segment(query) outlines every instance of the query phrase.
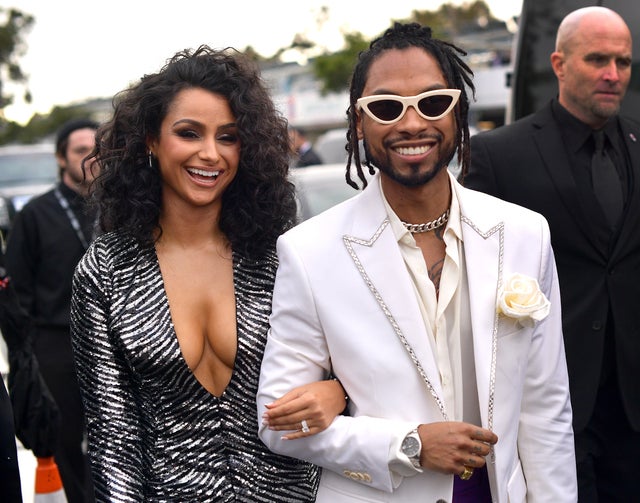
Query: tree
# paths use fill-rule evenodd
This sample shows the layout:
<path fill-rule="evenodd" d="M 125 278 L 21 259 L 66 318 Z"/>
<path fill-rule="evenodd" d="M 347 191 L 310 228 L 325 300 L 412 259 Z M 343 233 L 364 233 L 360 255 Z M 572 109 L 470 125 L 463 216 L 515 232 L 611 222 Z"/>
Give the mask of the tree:
<path fill-rule="evenodd" d="M 433 37 L 452 41 L 461 34 L 483 30 L 493 24 L 498 23 L 504 24 L 493 17 L 487 4 L 482 0 L 477 0 L 473 3 L 456 6 L 449 3 L 442 4 L 436 11 L 422 11 L 414 10 L 409 18 L 400 22 L 415 22 L 432 27 Z M 359 31 L 344 34 L 344 49 L 334 53 L 325 53 L 313 60 L 313 69 L 316 76 L 321 83 L 323 92 L 342 92 L 348 88 L 350 76 L 356 61 L 359 52 L 367 48 L 370 42 Z M 394 22 L 390 19 L 390 26 Z"/>
<path fill-rule="evenodd" d="M 11 144 L 26 144 L 35 143 L 46 138 L 52 138 L 62 124 L 68 120 L 76 118 L 85 118 L 91 116 L 91 110 L 82 105 L 70 105 L 68 106 L 56 106 L 47 114 L 37 114 L 33 115 L 27 124 L 23 126 L 13 121 L 6 121 L 0 129 L 0 145 Z"/>
<path fill-rule="evenodd" d="M 4 17 L 4 24 L 0 25 L 0 118 L 3 118 L 2 110 L 13 101 L 13 96 L 5 92 L 5 83 L 12 82 L 23 85 L 25 91 L 24 98 L 27 103 L 31 102 L 31 95 L 26 84 L 28 79 L 26 74 L 22 70 L 18 62 L 19 58 L 26 52 L 26 44 L 24 38 L 26 34 L 31 28 L 35 20 L 33 16 L 24 13 L 16 9 L 5 9 L 0 6 L 0 17 Z"/>
<path fill-rule="evenodd" d="M 317 57 L 313 62 L 313 66 L 314 74 L 322 84 L 322 93 L 335 92 L 341 92 L 348 88 L 351 74 L 356 60 L 359 53 L 368 47 L 369 43 L 361 33 L 357 32 L 352 32 L 344 34 L 345 44 L 345 48 L 338 52 L 329 54 L 329 52 Z"/>
<path fill-rule="evenodd" d="M 410 19 L 406 20 L 407 22 L 414 21 L 432 28 L 433 36 L 445 40 L 451 40 L 461 34 L 484 29 L 492 23 L 499 22 L 491 13 L 487 4 L 482 0 L 478 0 L 469 4 L 466 3 L 461 6 L 456 6 L 449 3 L 442 4 L 436 11 L 420 11 L 414 10 Z"/>

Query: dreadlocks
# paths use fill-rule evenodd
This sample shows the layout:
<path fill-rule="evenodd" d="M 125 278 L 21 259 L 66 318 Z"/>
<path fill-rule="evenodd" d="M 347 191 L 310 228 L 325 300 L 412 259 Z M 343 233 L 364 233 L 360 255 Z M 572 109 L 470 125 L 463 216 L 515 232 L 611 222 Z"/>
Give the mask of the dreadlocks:
<path fill-rule="evenodd" d="M 365 188 L 367 184 L 362 165 L 368 166 L 370 175 L 375 172 L 368 159 L 361 160 L 356 128 L 356 117 L 355 108 L 356 102 L 362 95 L 371 65 L 386 50 L 416 47 L 422 48 L 437 60 L 449 87 L 462 90 L 459 101 L 454 111 L 458 129 L 456 135 L 456 148 L 461 166 L 461 174 L 463 178 L 468 169 L 469 157 L 469 137 L 468 116 L 469 102 L 466 90 L 469 87 L 475 99 L 475 88 L 472 81 L 473 72 L 461 58 L 466 52 L 450 43 L 432 38 L 432 30 L 428 27 L 413 23 L 406 24 L 395 23 L 393 27 L 386 30 L 383 35 L 372 41 L 368 49 L 360 53 L 353 74 L 350 87 L 350 105 L 347 111 L 348 119 L 347 144 L 346 148 L 348 153 L 346 182 L 358 190 L 358 184 L 351 178 L 351 161 L 354 160 L 358 177 Z"/>

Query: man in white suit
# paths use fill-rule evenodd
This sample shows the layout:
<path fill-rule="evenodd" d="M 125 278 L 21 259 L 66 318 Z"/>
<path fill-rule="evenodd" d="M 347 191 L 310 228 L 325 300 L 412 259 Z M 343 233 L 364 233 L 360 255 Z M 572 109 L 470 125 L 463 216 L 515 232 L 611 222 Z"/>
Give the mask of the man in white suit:
<path fill-rule="evenodd" d="M 287 232 L 278 242 L 279 266 L 273 300 L 272 326 L 263 361 L 258 398 L 261 437 L 272 450 L 310 461 L 324 468 L 316 501 L 330 503 L 359 501 L 410 502 L 576 502 L 576 481 L 569 393 L 561 326 L 558 283 L 547 223 L 539 214 L 461 187 L 445 168 L 457 150 L 464 171 L 468 164 L 467 88 L 474 91 L 470 72 L 456 47 L 431 37 L 431 29 L 414 24 L 395 24 L 361 54 L 354 71 L 350 93 L 348 148 L 364 192 Z M 337 417 L 326 430 L 297 416 L 295 424 L 286 424 L 270 413 L 270 403 L 292 388 L 333 375 L 340 380 L 349 398 L 348 413 Z M 357 141 L 363 139 L 371 179 L 364 176 Z M 285 429 L 310 433 L 303 438 L 281 439 Z M 357 188 L 348 168 L 347 181 Z"/>

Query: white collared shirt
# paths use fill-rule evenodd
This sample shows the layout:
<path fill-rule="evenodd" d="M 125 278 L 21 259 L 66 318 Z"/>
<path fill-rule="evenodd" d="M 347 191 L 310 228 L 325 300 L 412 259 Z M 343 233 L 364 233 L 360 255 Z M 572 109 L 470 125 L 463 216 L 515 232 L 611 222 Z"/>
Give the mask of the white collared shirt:
<path fill-rule="evenodd" d="M 460 205 L 452 182 L 452 195 L 449 219 L 444 232 L 445 256 L 440 281 L 439 297 L 429 276 L 423 255 L 412 234 L 406 229 L 385 198 L 381 188 L 384 203 L 391 227 L 412 280 L 425 325 L 426 335 L 438 367 L 443 401 L 448 420 L 463 421 L 480 424 L 480 419 L 473 353 L 468 287 L 465 265 Z M 400 453 L 400 446 L 395 442 L 390 448 L 390 466 L 395 467 L 399 458 L 405 467 L 411 467 L 413 472 L 417 471 L 405 456 Z"/>

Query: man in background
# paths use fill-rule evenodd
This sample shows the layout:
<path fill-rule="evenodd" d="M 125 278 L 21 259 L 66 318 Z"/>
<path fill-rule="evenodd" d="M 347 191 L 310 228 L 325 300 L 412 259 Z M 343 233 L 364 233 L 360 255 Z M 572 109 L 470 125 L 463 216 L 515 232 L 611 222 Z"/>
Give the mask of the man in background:
<path fill-rule="evenodd" d="M 84 436 L 84 414 L 76 378 L 70 339 L 70 307 L 72 275 L 76 266 L 92 239 L 95 217 L 95 212 L 87 207 L 86 199 L 93 174 L 91 169 L 83 170 L 82 163 L 95 147 L 95 134 L 98 124 L 92 120 L 79 119 L 66 122 L 59 130 L 56 141 L 56 158 L 60 171 L 60 181 L 53 189 L 29 201 L 16 216 L 9 234 L 6 253 L 6 268 L 13 281 L 20 303 L 34 321 L 34 349 L 42 375 L 61 412 L 61 426 L 59 443 L 54 453 L 69 503 L 85 503 L 94 499 L 88 462 L 83 446 Z"/>
<path fill-rule="evenodd" d="M 483 191 L 542 213 L 548 220 L 558 269 L 562 302 L 563 328 L 569 373 L 575 437 L 580 503 L 637 501 L 637 454 L 640 448 L 640 231 L 640 124 L 619 115 L 620 105 L 631 77 L 632 43 L 629 27 L 617 13 L 602 7 L 588 7 L 569 13 L 560 24 L 551 63 L 558 82 L 558 95 L 543 109 L 510 125 L 471 137 L 471 168 L 464 181 L 466 186 Z"/>
<path fill-rule="evenodd" d="M 297 127 L 289 126 L 289 135 L 293 149 L 296 155 L 296 158 L 294 164 L 295 167 L 304 167 L 312 165 L 321 164 L 323 162 L 319 155 L 316 153 L 306 135 L 305 131 Z"/>

